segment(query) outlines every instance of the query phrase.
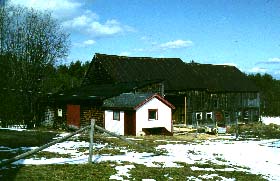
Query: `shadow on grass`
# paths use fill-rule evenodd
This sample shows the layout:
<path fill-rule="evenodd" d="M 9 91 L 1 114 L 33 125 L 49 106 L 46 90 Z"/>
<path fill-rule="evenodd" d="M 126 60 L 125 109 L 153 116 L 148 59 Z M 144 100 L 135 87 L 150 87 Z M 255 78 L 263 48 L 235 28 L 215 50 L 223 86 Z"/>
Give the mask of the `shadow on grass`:
<path fill-rule="evenodd" d="M 17 174 L 23 166 L 19 166 L 9 165 L 7 166 L 3 166 L 5 167 L 0 168 L 0 180 L 3 181 L 10 181 L 15 180 L 15 179 L 17 175 Z"/>
<path fill-rule="evenodd" d="M 27 147 L 40 146 L 45 144 L 51 141 L 58 133 L 52 132 L 31 130 L 29 131 L 20 131 L 6 130 L 0 129 L 0 146 L 3 146 L 13 148 Z"/>
<path fill-rule="evenodd" d="M 0 161 L 7 159 L 9 159 L 26 152 L 32 149 L 28 148 L 30 147 L 41 146 L 53 140 L 53 138 L 57 136 L 57 132 L 40 131 L 36 130 L 20 131 L 8 130 L 4 129 L 0 129 Z M 0 168 L 0 180 L 15 180 L 18 174 L 24 167 L 25 166 L 23 166 L 8 164 Z M 29 180 L 28 176 L 23 180 Z"/>

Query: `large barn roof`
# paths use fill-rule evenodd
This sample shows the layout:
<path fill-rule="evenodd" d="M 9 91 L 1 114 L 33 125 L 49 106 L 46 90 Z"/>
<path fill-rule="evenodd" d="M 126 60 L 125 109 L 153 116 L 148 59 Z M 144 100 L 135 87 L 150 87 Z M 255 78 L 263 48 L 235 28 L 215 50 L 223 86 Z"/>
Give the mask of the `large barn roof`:
<path fill-rule="evenodd" d="M 200 81 L 196 81 L 200 78 L 198 75 L 193 75 L 193 72 L 189 72 L 185 70 L 185 66 L 181 59 L 175 58 L 160 58 L 138 57 L 129 57 L 110 55 L 100 54 L 96 54 L 91 64 L 88 72 L 85 78 L 83 83 L 84 85 L 95 84 L 111 83 L 130 82 L 139 82 L 155 80 L 162 80 L 165 85 L 165 90 L 199 89 L 206 86 L 201 85 Z"/>
<path fill-rule="evenodd" d="M 247 76 L 234 66 L 224 65 L 201 64 L 192 63 L 187 63 L 186 66 L 195 71 L 198 72 L 205 85 L 208 90 L 213 91 L 237 92 L 251 92 L 258 91 L 257 87 L 247 78 Z"/>
<path fill-rule="evenodd" d="M 141 82 L 159 80 L 163 81 L 165 90 L 166 92 L 171 91 L 194 90 L 203 90 L 225 92 L 254 92 L 258 91 L 255 85 L 239 70 L 234 66 L 191 63 L 186 63 L 178 58 L 161 58 L 139 57 L 131 57 L 111 55 L 101 54 L 95 54 L 85 78 L 83 82 L 82 86 L 95 85 L 137 82 Z"/>

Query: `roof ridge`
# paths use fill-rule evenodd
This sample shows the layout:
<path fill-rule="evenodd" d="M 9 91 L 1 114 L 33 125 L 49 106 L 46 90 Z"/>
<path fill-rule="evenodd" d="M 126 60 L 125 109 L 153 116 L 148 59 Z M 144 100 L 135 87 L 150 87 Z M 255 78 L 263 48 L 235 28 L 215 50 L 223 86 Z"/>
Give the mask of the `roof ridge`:
<path fill-rule="evenodd" d="M 98 58 L 102 56 L 105 57 L 110 57 L 124 59 L 130 59 L 143 60 L 147 59 L 145 60 L 179 60 L 183 62 L 181 58 L 176 58 L 164 57 L 160 58 L 148 57 L 142 57 L 138 56 L 140 57 L 134 56 L 127 56 L 115 55 L 103 54 L 99 53 L 95 53 L 95 57 Z"/>

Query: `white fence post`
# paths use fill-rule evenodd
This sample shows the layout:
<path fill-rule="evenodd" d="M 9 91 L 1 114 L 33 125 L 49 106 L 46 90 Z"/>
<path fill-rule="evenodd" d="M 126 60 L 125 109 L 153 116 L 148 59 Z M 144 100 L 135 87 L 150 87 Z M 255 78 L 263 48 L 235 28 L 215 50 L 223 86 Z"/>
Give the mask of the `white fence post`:
<path fill-rule="evenodd" d="M 91 163 L 92 163 L 93 148 L 93 141 L 94 133 L 95 121 L 96 120 L 92 119 L 91 120 L 90 133 L 89 131 L 90 136 L 89 151 L 89 157 L 88 162 Z"/>

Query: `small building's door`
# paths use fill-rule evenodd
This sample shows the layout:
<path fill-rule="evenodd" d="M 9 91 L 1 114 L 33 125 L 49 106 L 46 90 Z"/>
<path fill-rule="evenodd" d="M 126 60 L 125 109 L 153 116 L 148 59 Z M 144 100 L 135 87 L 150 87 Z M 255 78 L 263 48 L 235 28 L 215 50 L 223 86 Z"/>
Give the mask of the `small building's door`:
<path fill-rule="evenodd" d="M 135 136 L 136 134 L 136 115 L 135 111 L 125 111 L 124 116 L 124 135 L 131 135 Z"/>
<path fill-rule="evenodd" d="M 68 126 L 71 125 L 79 128 L 80 126 L 80 105 L 67 105 L 67 124 Z"/>

